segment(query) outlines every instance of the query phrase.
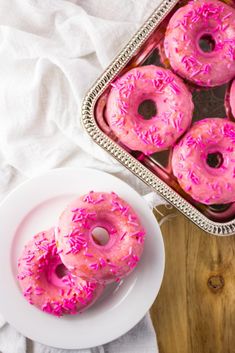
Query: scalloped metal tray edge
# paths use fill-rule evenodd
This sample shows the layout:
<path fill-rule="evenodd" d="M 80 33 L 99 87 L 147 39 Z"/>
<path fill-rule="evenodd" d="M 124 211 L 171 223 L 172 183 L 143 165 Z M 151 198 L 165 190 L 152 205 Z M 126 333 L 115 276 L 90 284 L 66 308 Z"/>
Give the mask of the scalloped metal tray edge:
<path fill-rule="evenodd" d="M 84 99 L 82 107 L 82 121 L 86 130 L 93 140 L 140 179 L 148 185 L 151 189 L 157 193 L 199 227 L 206 232 L 215 235 L 223 236 L 235 234 L 235 219 L 229 222 L 221 223 L 210 220 L 177 193 L 169 186 L 113 141 L 100 130 L 96 122 L 94 115 L 94 110 L 96 102 L 99 97 L 104 91 L 108 85 L 124 67 L 130 59 L 178 2 L 178 0 L 165 0 L 160 4 L 149 18 L 124 48 L 116 57 L 111 64 L 89 91 Z"/>

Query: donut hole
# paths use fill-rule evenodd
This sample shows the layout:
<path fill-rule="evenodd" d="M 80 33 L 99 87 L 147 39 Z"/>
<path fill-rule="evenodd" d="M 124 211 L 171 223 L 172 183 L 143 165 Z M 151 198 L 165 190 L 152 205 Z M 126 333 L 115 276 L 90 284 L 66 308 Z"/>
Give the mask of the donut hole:
<path fill-rule="evenodd" d="M 221 153 L 219 152 L 215 152 L 213 153 L 209 153 L 207 156 L 206 162 L 209 167 L 214 168 L 220 168 L 223 163 L 223 157 Z"/>
<path fill-rule="evenodd" d="M 56 267 L 55 272 L 56 276 L 60 279 L 64 277 L 68 274 L 68 270 L 65 266 L 65 265 L 61 263 L 62 264 L 60 264 Z"/>
<path fill-rule="evenodd" d="M 157 112 L 157 108 L 155 102 L 153 100 L 149 99 L 147 99 L 140 103 L 139 107 L 138 108 L 138 112 L 141 117 L 146 120 L 150 120 L 152 117 L 156 116 Z"/>
<path fill-rule="evenodd" d="M 93 229 L 92 232 L 91 236 L 96 245 L 104 246 L 108 243 L 110 238 L 109 233 L 105 228 L 101 227 L 97 227 Z"/>
<path fill-rule="evenodd" d="M 212 35 L 210 34 L 203 34 L 199 39 L 199 43 L 198 43 L 201 50 L 205 53 L 209 53 L 213 51 L 214 51 L 216 43 Z"/>

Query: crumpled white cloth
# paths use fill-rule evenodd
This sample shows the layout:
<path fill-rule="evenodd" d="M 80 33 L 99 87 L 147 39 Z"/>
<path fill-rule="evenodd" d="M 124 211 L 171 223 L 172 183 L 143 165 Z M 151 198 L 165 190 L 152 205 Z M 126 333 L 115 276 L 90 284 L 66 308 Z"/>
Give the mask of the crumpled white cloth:
<path fill-rule="evenodd" d="M 36 342 L 34 342 L 27 340 L 13 328 L 6 323 L 0 330 L 0 353 L 67 353 L 137 353 L 158 353 L 156 338 L 154 330 L 149 313 L 135 327 L 126 334 L 122 336 L 118 339 L 107 344 L 89 349 L 73 350 L 65 350 L 49 347 Z"/>
<path fill-rule="evenodd" d="M 94 144 L 82 127 L 80 123 L 82 98 L 95 80 L 158 4 L 161 0 L 28 0 L 0 0 L 0 200 L 4 197 L 11 189 L 24 179 L 55 167 L 70 166 L 79 166 L 97 168 L 114 174 L 126 181 L 143 195 L 148 192 L 148 188 L 98 146 Z M 119 339 L 107 345 L 89 350 L 82 350 L 78 353 L 155 353 L 157 349 L 155 334 L 148 314 L 135 328 Z M 28 342 L 10 326 L 4 323 L 4 319 L 0 317 L 0 353 L 7 353 L 55 353 L 62 352 L 36 343 Z M 153 205 L 163 201 L 158 198 L 147 197 Z"/>

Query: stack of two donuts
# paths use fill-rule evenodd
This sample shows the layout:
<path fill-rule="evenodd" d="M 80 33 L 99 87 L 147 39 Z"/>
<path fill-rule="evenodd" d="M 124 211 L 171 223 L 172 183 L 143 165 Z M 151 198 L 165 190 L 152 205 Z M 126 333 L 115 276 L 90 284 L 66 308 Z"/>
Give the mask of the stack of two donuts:
<path fill-rule="evenodd" d="M 74 314 L 82 312 L 92 305 L 102 293 L 107 283 L 117 281 L 130 274 L 137 264 L 143 251 L 145 232 L 138 217 L 130 205 L 114 193 L 91 192 L 73 201 L 64 211 L 59 219 L 58 227 L 54 227 L 47 231 L 38 233 L 26 246 L 18 262 L 18 278 L 21 289 L 28 302 L 43 311 L 59 317 L 65 314 Z M 106 232 L 107 237 L 105 246 L 97 235 L 98 231 Z"/>
<path fill-rule="evenodd" d="M 221 204 L 235 201 L 235 152 L 234 148 L 235 124 L 227 119 L 216 118 L 204 119 L 191 127 L 194 106 L 191 93 L 188 87 L 213 87 L 226 83 L 235 77 L 235 10 L 229 6 L 217 0 L 199 0 L 190 2 L 185 6 L 181 7 L 171 18 L 168 24 L 164 40 L 164 53 L 170 62 L 171 70 L 151 65 L 132 69 L 114 82 L 107 101 L 106 116 L 109 125 L 121 142 L 131 150 L 137 150 L 148 155 L 173 147 L 172 170 L 182 189 L 196 201 L 206 204 Z M 139 106 L 145 101 L 151 102 L 155 109 L 150 120 L 143 119 Z M 211 51 L 207 53 L 200 48 L 199 43 L 201 39 L 211 40 Z M 232 94 L 235 89 L 235 83 L 231 90 L 231 106 L 235 105 Z M 188 86 L 184 83 L 183 79 L 192 84 Z"/>

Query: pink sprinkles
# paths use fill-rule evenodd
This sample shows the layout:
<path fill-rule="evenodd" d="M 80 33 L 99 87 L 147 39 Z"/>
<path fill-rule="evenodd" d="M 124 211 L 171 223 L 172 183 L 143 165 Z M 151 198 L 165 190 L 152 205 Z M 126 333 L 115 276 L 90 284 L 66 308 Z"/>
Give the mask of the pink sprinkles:
<path fill-rule="evenodd" d="M 233 202 L 234 187 L 235 169 L 234 165 L 235 161 L 234 153 L 235 133 L 235 124 L 227 119 L 215 118 L 209 118 L 196 123 L 192 129 L 190 135 L 189 132 L 175 149 L 173 158 L 174 167 L 173 171 L 183 189 L 189 193 L 195 200 L 205 204 L 220 204 Z M 218 166 L 213 169 L 206 168 L 208 154 L 218 153 L 223 156 Z"/>
<path fill-rule="evenodd" d="M 96 213 L 92 212 L 89 213 L 85 208 L 77 208 L 76 210 L 72 210 L 72 213 L 74 213 L 72 217 L 72 222 L 81 224 L 83 228 L 89 229 L 89 221 L 93 221 L 96 220 Z"/>
<path fill-rule="evenodd" d="M 76 314 L 78 310 L 78 304 L 86 305 L 89 301 L 93 299 L 94 292 L 96 289 L 96 284 L 84 281 L 85 285 L 79 284 L 80 288 L 76 287 L 78 281 L 70 273 L 66 274 L 61 280 L 66 284 L 66 287 L 58 290 L 62 299 L 55 301 L 48 300 L 45 290 L 39 285 L 42 272 L 46 273 L 49 265 L 60 261 L 59 258 L 55 240 L 48 240 L 45 235 L 45 233 L 41 233 L 34 237 L 34 250 L 31 249 L 27 251 L 25 255 L 19 262 L 19 268 L 22 268 L 17 277 L 21 282 L 27 278 L 32 278 L 30 282 L 31 283 L 23 292 L 23 294 L 27 299 L 30 304 L 34 304 L 34 296 L 45 296 L 45 302 L 41 308 L 44 312 L 60 317 L 64 314 Z M 75 232 L 75 238 L 79 234 Z"/>
<path fill-rule="evenodd" d="M 178 69 L 187 78 L 189 74 L 191 78 L 196 84 L 204 86 L 207 85 L 212 86 L 217 82 L 214 76 L 214 72 L 213 67 L 216 63 L 214 57 L 209 57 L 206 64 L 205 58 L 206 52 L 202 55 L 198 52 L 197 47 L 195 42 L 197 33 L 192 32 L 191 36 L 187 35 L 190 30 L 194 31 L 197 26 L 201 27 L 202 31 L 205 27 L 204 34 L 212 36 L 215 44 L 213 50 L 218 57 L 218 62 L 226 61 L 223 67 L 225 67 L 227 61 L 227 69 L 229 70 L 235 59 L 235 52 L 234 23 L 234 9 L 231 13 L 228 6 L 216 1 L 214 4 L 214 1 L 197 4 L 197 1 L 191 1 L 189 4 L 185 6 L 185 12 L 183 16 L 175 17 L 179 20 L 172 21 L 172 25 L 169 30 L 170 35 L 168 41 L 165 41 L 165 47 L 168 52 L 168 57 L 173 63 L 174 57 L 168 48 L 172 46 L 176 54 L 183 65 L 181 69 L 179 61 L 177 64 Z M 180 36 L 182 37 L 174 36 L 174 29 L 179 29 L 175 32 L 182 35 Z M 189 54 L 182 57 L 182 56 L 185 52 Z M 209 63 L 213 61 L 213 66 Z"/>
<path fill-rule="evenodd" d="M 100 203 L 104 201 L 104 195 L 100 194 L 95 200 L 94 195 L 94 191 L 90 191 L 83 199 L 83 201 L 89 203 L 89 204 L 93 204 L 95 205 Z"/>
<path fill-rule="evenodd" d="M 145 237 L 145 232 L 143 231 L 140 231 L 136 232 L 132 234 L 130 234 L 131 237 L 135 237 L 137 239 L 138 243 L 144 243 Z"/>
<path fill-rule="evenodd" d="M 152 145 L 160 147 L 164 144 L 164 142 L 161 137 L 159 133 L 159 131 L 157 127 L 153 125 L 149 127 L 150 128 L 144 130 L 139 126 L 136 123 L 134 130 L 137 135 L 146 145 Z"/>
<path fill-rule="evenodd" d="M 112 121 L 113 125 L 120 127 L 124 126 L 125 124 L 125 119 L 123 119 L 128 112 L 129 108 L 128 99 L 129 101 L 131 93 L 135 90 L 136 86 L 136 81 L 137 81 L 144 78 L 144 76 L 141 72 L 137 70 L 134 74 L 128 74 L 125 78 L 121 78 L 117 80 L 113 83 L 111 85 L 114 89 L 118 90 L 120 98 L 117 101 L 118 110 L 119 114 L 121 117 L 120 119 L 114 116 L 112 117 Z"/>
<path fill-rule="evenodd" d="M 124 261 L 126 261 L 128 266 L 131 268 L 137 267 L 136 266 L 139 260 L 139 257 L 134 254 L 132 247 L 130 247 L 128 255 L 124 256 L 121 260 Z"/>
<path fill-rule="evenodd" d="M 157 93 L 161 93 L 168 87 L 170 87 L 171 91 L 175 94 L 180 94 L 180 90 L 176 82 L 175 83 L 175 78 L 172 76 L 166 71 L 156 71 L 156 78 L 153 79 L 152 82 Z"/>
<path fill-rule="evenodd" d="M 188 30 L 189 27 L 192 28 L 192 24 L 194 24 L 201 21 L 202 20 L 206 21 L 206 22 L 212 19 L 216 21 L 217 22 L 222 20 L 223 21 L 227 20 L 231 15 L 232 14 L 228 14 L 228 15 L 221 18 L 221 14 L 222 15 L 224 11 L 224 7 L 222 6 L 217 6 L 213 2 L 209 3 L 204 3 L 200 6 L 196 8 L 192 8 L 192 10 L 185 14 L 183 20 L 179 22 L 183 29 Z"/>
<path fill-rule="evenodd" d="M 26 251 L 19 263 L 19 273 L 18 278 L 21 280 L 31 277 L 30 285 L 24 289 L 23 294 L 32 305 L 36 302 L 36 298 L 41 296 L 44 301 L 41 307 L 43 311 L 59 317 L 65 314 L 76 314 L 80 305 L 87 305 L 93 298 L 97 285 L 90 282 L 77 283 L 77 278 L 68 272 L 61 280 L 65 286 L 64 288 L 58 288 L 59 300 L 51 300 L 44 289 L 40 284 L 40 282 L 52 267 L 59 261 L 59 253 L 63 250 L 58 250 L 55 239 L 49 240 L 46 236 L 47 233 L 41 233 L 33 239 L 35 239 L 32 251 L 32 245 L 30 250 Z M 123 267 L 126 272 L 127 266 L 132 270 L 140 259 L 135 253 L 134 248 L 130 247 L 127 255 L 121 259 L 113 262 L 108 258 L 102 256 L 97 259 L 94 255 L 89 252 L 89 244 L 83 229 L 90 229 L 91 224 L 98 219 L 96 212 L 90 212 L 85 208 L 78 207 L 71 210 L 71 220 L 75 225 L 68 234 L 64 235 L 65 240 L 69 247 L 67 254 L 76 254 L 83 250 L 82 254 L 86 257 L 88 267 L 94 271 L 105 270 L 108 276 L 112 275 L 116 277 L 116 281 L 120 281 L 120 273 Z M 139 224 L 137 216 L 131 212 L 130 207 L 125 203 L 113 192 L 110 202 L 110 212 L 116 212 L 120 214 L 129 226 L 130 232 L 124 231 L 122 235 L 117 235 L 120 241 L 124 240 L 123 246 L 126 246 L 126 237 L 133 238 L 136 249 L 138 249 L 138 243 L 142 244 L 145 237 L 145 231 L 139 230 Z M 97 194 L 92 191 L 83 197 L 83 202 L 92 205 L 96 205 L 105 201 L 105 194 Z M 118 231 L 114 227 L 110 229 L 110 234 L 114 234 Z M 58 234 L 61 230 L 57 228 L 53 231 Z"/>
<path fill-rule="evenodd" d="M 114 211 L 118 211 L 122 214 L 126 215 L 129 210 L 129 207 L 123 205 L 119 202 L 115 200 L 111 200 L 113 201 L 111 202 L 113 207 L 112 207 L 111 211 L 113 212 Z"/>

